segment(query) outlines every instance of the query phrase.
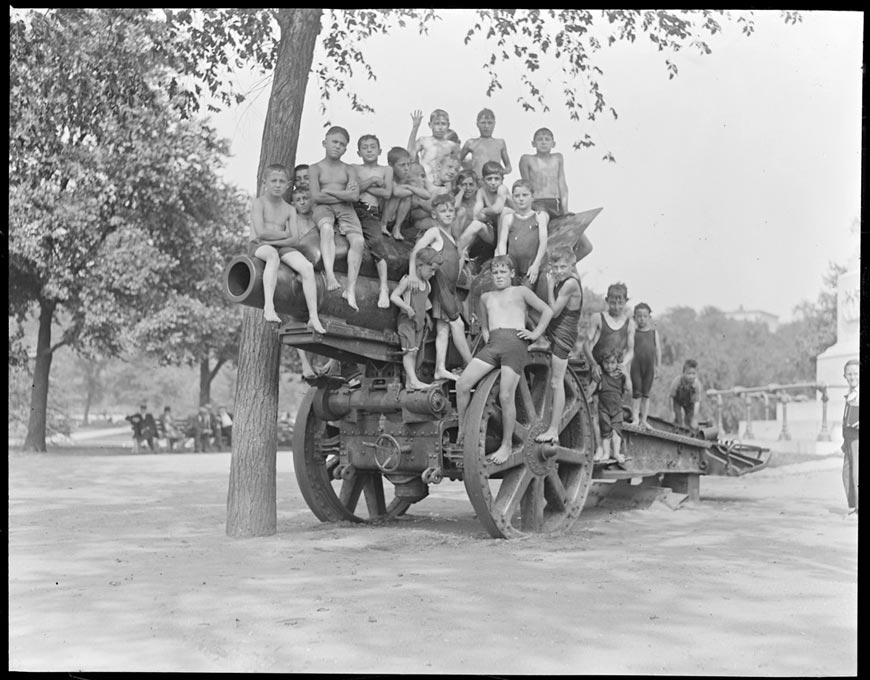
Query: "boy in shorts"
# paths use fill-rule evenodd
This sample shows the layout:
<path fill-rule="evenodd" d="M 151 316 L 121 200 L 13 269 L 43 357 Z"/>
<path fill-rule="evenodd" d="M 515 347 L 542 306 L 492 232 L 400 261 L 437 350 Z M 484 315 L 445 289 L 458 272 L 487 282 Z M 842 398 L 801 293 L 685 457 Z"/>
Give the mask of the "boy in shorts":
<path fill-rule="evenodd" d="M 492 110 L 485 108 L 477 114 L 477 126 L 480 134 L 479 138 L 467 140 L 460 151 L 459 158 L 460 162 L 470 155 L 470 161 L 463 162 L 463 167 L 474 172 L 477 176 L 481 176 L 483 165 L 488 161 L 493 161 L 499 163 L 503 166 L 505 175 L 510 175 L 512 168 L 504 140 L 491 137 L 495 124 L 495 116 Z"/>
<path fill-rule="evenodd" d="M 479 312 L 482 336 L 486 344 L 468 364 L 456 384 L 456 399 L 459 422 L 458 443 L 462 443 L 464 435 L 464 419 L 473 387 L 494 369 L 500 368 L 500 398 L 503 428 L 501 446 L 487 457 L 487 461 L 496 464 L 504 463 L 512 453 L 512 440 L 516 419 L 515 393 L 528 358 L 528 342 L 536 340 L 542 335 L 552 317 L 552 309 L 527 287 L 512 285 L 514 266 L 509 256 L 501 255 L 492 258 L 491 267 L 494 289 L 483 294 L 480 299 Z M 530 308 L 541 314 L 537 324 L 533 331 L 526 330 L 526 316 Z"/>
<path fill-rule="evenodd" d="M 359 186 L 355 167 L 340 161 L 349 144 L 349 133 L 343 127 L 335 126 L 328 129 L 322 144 L 325 150 L 325 157 L 308 168 L 311 198 L 314 205 L 313 216 L 320 232 L 320 241 L 327 291 L 342 288 L 333 271 L 335 255 L 334 228 L 346 237 L 349 243 L 347 258 L 347 287 L 341 295 L 353 309 L 358 310 L 355 294 L 355 288 L 360 268 L 364 244 L 362 228 L 353 206 L 359 198 Z"/>
<path fill-rule="evenodd" d="M 565 405 L 564 377 L 568 364 L 569 355 L 573 350 L 578 338 L 583 299 L 582 287 L 575 273 L 576 256 L 573 250 L 566 246 L 557 246 L 549 252 L 549 273 L 547 280 L 548 302 L 553 311 L 553 317 L 548 326 L 545 335 L 550 342 L 551 356 L 551 387 L 553 393 L 551 422 L 546 430 L 535 438 L 537 442 L 558 441 L 559 425 Z"/>
<path fill-rule="evenodd" d="M 621 359 L 620 354 L 616 349 L 605 354 L 602 361 L 603 370 L 593 389 L 598 398 L 598 422 L 601 439 L 601 448 L 596 451 L 593 461 L 598 462 L 614 459 L 621 467 L 628 459 L 621 454 L 620 449 L 622 436 L 623 412 L 622 400 L 628 388 L 626 375 L 620 370 L 619 366 Z"/>
<path fill-rule="evenodd" d="M 387 161 L 393 172 L 393 183 L 391 196 L 386 201 L 381 218 L 381 225 L 382 233 L 392 235 L 395 240 L 405 240 L 400 230 L 411 209 L 412 198 L 418 201 L 428 201 L 431 196 L 425 188 L 424 184 L 416 175 L 412 175 L 412 164 L 411 157 L 407 150 L 400 147 L 392 147 L 388 153 Z M 390 232 L 390 224 L 394 225 Z"/>
<path fill-rule="evenodd" d="M 675 377 L 671 385 L 669 393 L 674 415 L 674 421 L 675 425 L 696 429 L 698 425 L 698 418 L 700 410 L 700 402 L 703 388 L 697 376 L 698 370 L 698 362 L 693 359 L 688 359 L 683 363 L 682 374 Z"/>
<path fill-rule="evenodd" d="M 460 251 L 466 252 L 478 236 L 487 243 L 495 245 L 499 219 L 506 207 L 513 208 L 512 200 L 507 187 L 503 184 L 504 176 L 504 169 L 497 163 L 490 161 L 483 165 L 483 180 L 477 192 L 475 202 L 473 220 L 462 233 L 459 240 Z"/>
<path fill-rule="evenodd" d="M 430 385 L 419 380 L 416 374 L 416 363 L 425 327 L 431 328 L 432 322 L 427 312 L 432 306 L 429 297 L 431 290 L 430 280 L 441 262 L 441 255 L 432 248 L 426 247 L 416 253 L 415 269 L 418 280 L 426 285 L 421 291 L 418 287 L 409 285 L 409 277 L 405 275 L 390 295 L 390 299 L 399 309 L 397 329 L 401 342 L 403 354 L 403 365 L 405 373 L 405 389 L 409 391 L 427 389 Z"/>
<path fill-rule="evenodd" d="M 368 134 L 360 137 L 358 141 L 358 153 L 363 163 L 354 166 L 358 177 L 360 196 L 354 207 L 362 228 L 364 240 L 375 262 L 380 284 L 380 290 L 377 304 L 378 308 L 388 308 L 390 301 L 388 283 L 388 271 L 381 227 L 381 205 L 392 195 L 393 171 L 391 167 L 377 165 L 377 159 L 381 152 L 379 140 L 375 135 Z"/>

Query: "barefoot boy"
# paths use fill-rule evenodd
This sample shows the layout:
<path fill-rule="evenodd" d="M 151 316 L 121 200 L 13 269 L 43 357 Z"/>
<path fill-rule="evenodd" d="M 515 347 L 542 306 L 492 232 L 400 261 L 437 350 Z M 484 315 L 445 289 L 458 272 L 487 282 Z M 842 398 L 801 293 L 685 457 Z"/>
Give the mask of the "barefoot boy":
<path fill-rule="evenodd" d="M 566 246 L 558 246 L 551 251 L 549 257 L 549 273 L 547 280 L 548 302 L 553 311 L 553 317 L 548 326 L 545 335 L 550 340 L 551 356 L 551 388 L 553 392 L 552 413 L 548 429 L 536 437 L 536 442 L 558 441 L 561 419 L 565 404 L 564 378 L 570 354 L 574 348 L 578 337 L 583 298 L 581 283 L 576 276 L 574 266 L 576 259 L 573 249 Z"/>
<path fill-rule="evenodd" d="M 528 358 L 528 342 L 540 338 L 552 316 L 552 311 L 549 306 L 525 286 L 513 286 L 514 267 L 509 256 L 501 255 L 492 258 L 491 267 L 494 289 L 483 294 L 480 299 L 479 313 L 483 338 L 486 344 L 469 363 L 457 382 L 456 391 L 459 432 L 458 443 L 462 442 L 464 435 L 464 418 L 470 399 L 471 391 L 480 380 L 494 369 L 500 367 L 500 389 L 499 396 L 502 414 L 502 441 L 498 449 L 487 457 L 488 461 L 495 464 L 504 463 L 511 454 L 513 432 L 516 421 L 515 395 L 517 386 Z M 526 317 L 529 307 L 539 312 L 541 317 L 533 331 L 526 330 Z"/>
<path fill-rule="evenodd" d="M 479 138 L 467 140 L 460 151 L 459 158 L 460 162 L 470 155 L 470 162 L 466 161 L 463 165 L 474 172 L 478 176 L 482 176 L 482 169 L 484 164 L 489 161 L 500 163 L 504 167 L 504 175 L 510 175 L 512 168 L 504 140 L 491 137 L 495 124 L 495 115 L 490 109 L 484 108 L 477 114 L 477 126 L 480 134 Z"/>
<path fill-rule="evenodd" d="M 693 359 L 687 359 L 684 363 L 681 375 L 675 377 L 671 385 L 669 394 L 673 410 L 675 424 L 693 429 L 697 429 L 701 397 L 703 388 L 697 376 L 698 370 L 698 363 Z"/>
<path fill-rule="evenodd" d="M 462 252 L 466 252 L 478 236 L 487 243 L 495 244 L 499 218 L 507 207 L 513 207 L 509 191 L 503 183 L 504 175 L 504 169 L 497 163 L 490 161 L 483 165 L 483 181 L 476 195 L 474 210 L 474 219 L 462 233 L 459 241 L 459 245 Z"/>
<path fill-rule="evenodd" d="M 387 158 L 388 163 L 393 171 L 393 184 L 391 197 L 386 201 L 381 219 L 382 234 L 391 234 L 395 240 L 405 240 L 401 232 L 401 228 L 411 209 L 411 201 L 415 198 L 421 201 L 430 200 L 430 195 L 422 183 L 412 176 L 412 163 L 410 155 L 407 150 L 400 147 L 392 147 L 388 153 Z M 388 226 L 393 223 L 392 233 Z"/>
<path fill-rule="evenodd" d="M 515 208 L 512 212 L 505 211 L 499 222 L 496 254 L 509 254 L 515 263 L 517 276 L 525 279 L 533 291 L 541 270 L 546 264 L 549 216 L 546 212 L 533 210 L 531 185 L 526 180 L 517 180 L 512 187 L 512 196 Z"/>
<path fill-rule="evenodd" d="M 334 228 L 347 238 L 349 245 L 347 260 L 347 287 L 342 295 L 353 309 L 358 310 L 355 294 L 355 288 L 361 262 L 364 244 L 362 228 L 353 206 L 359 198 L 359 187 L 355 169 L 340 160 L 347 148 L 349 137 L 347 130 L 338 126 L 333 126 L 327 132 L 322 144 L 325 150 L 325 158 L 309 167 L 309 179 L 314 219 L 320 231 L 321 251 L 328 290 L 335 290 L 341 287 L 333 271 L 335 255 Z"/>
<path fill-rule="evenodd" d="M 381 227 L 381 206 L 392 195 L 393 171 L 391 167 L 377 165 L 377 159 L 381 152 L 379 140 L 375 135 L 368 134 L 360 137 L 358 141 L 358 154 L 363 161 L 362 165 L 355 165 L 359 186 L 360 196 L 354 207 L 362 228 L 364 240 L 375 261 L 380 284 L 380 290 L 377 305 L 380 309 L 389 307 L 388 271 Z"/>
<path fill-rule="evenodd" d="M 299 236 L 294 207 L 289 204 L 282 198 L 289 185 L 289 173 L 283 165 L 274 164 L 267 167 L 265 173 L 265 192 L 253 200 L 252 208 L 250 238 L 248 249 L 249 254 L 265 262 L 263 277 L 264 297 L 264 318 L 269 321 L 281 322 L 274 308 L 274 294 L 277 283 L 278 268 L 281 260 L 300 275 L 303 291 L 309 314 L 309 325 L 321 334 L 326 332 L 318 317 L 316 287 L 313 267 L 306 257 L 293 246 Z"/>
<path fill-rule="evenodd" d="M 621 454 L 620 449 L 622 436 L 623 412 L 622 401 L 627 389 L 627 377 L 619 369 L 620 355 L 616 349 L 604 354 L 601 374 L 593 389 L 597 397 L 598 424 L 601 437 L 602 447 L 596 451 L 593 461 L 598 462 L 613 459 L 621 466 L 628 460 Z"/>
<path fill-rule="evenodd" d="M 649 399 L 654 380 L 658 376 L 661 363 L 661 345 L 658 332 L 651 324 L 651 308 L 647 303 L 641 302 L 634 306 L 635 332 L 634 351 L 630 372 L 632 387 L 632 405 L 633 421 L 638 427 L 649 429 L 647 419 L 649 407 Z"/>
<path fill-rule="evenodd" d="M 430 114 L 429 124 L 432 134 L 428 136 L 416 137 L 422 118 L 421 110 L 415 110 L 411 115 L 413 124 L 408 143 L 408 150 L 412 160 L 420 163 L 423 167 L 426 177 L 431 178 L 435 177 L 437 166 L 446 158 L 451 157 L 459 161 L 460 145 L 447 136 L 450 128 L 449 116 L 445 110 L 437 109 Z"/>
<path fill-rule="evenodd" d="M 427 326 L 431 328 L 431 320 L 426 311 L 432 307 L 429 297 L 431 290 L 430 280 L 441 262 L 441 255 L 431 248 L 427 247 L 417 252 L 415 266 L 416 278 L 426 285 L 422 290 L 410 285 L 408 275 L 404 276 L 390 295 L 390 299 L 400 310 L 398 317 L 397 329 L 402 345 L 406 390 L 419 390 L 431 386 L 419 380 L 416 374 L 416 362 L 424 331 Z"/>
<path fill-rule="evenodd" d="M 844 377 L 849 388 L 845 400 L 845 407 L 842 423 L 842 431 L 843 443 L 841 449 L 844 454 L 842 478 L 846 494 L 847 503 L 850 510 L 847 516 L 858 518 L 858 481 L 859 465 L 858 461 L 859 447 L 859 389 L 860 367 L 859 359 L 849 359 L 844 366 Z"/>
<path fill-rule="evenodd" d="M 555 144 L 553 133 L 547 128 L 540 128 L 534 133 L 532 144 L 536 151 L 534 155 L 525 154 L 520 158 L 519 169 L 521 177 L 531 183 L 535 201 L 532 207 L 536 210 L 546 210 L 552 218 L 568 214 L 568 189 L 564 172 L 564 161 L 561 153 L 551 153 Z M 585 234 L 580 234 L 576 250 L 578 262 L 592 251 L 591 243 Z"/>

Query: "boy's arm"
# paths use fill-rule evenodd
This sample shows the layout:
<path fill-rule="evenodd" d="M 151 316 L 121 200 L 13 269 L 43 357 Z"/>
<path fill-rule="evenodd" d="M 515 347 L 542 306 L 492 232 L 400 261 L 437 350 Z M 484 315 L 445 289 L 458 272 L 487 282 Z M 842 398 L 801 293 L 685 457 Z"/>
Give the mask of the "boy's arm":
<path fill-rule="evenodd" d="M 553 316 L 553 310 L 531 290 L 525 286 L 518 286 L 522 296 L 527 305 L 535 309 L 540 313 L 540 317 L 535 329 L 531 332 L 525 329 L 518 330 L 517 335 L 521 338 L 534 341 L 540 338 Z"/>
<path fill-rule="evenodd" d="M 559 315 L 568 303 L 572 295 L 578 291 L 579 285 L 575 279 L 569 279 L 561 288 L 558 296 L 552 305 L 553 315 L 555 317 Z M 551 298 L 554 287 L 552 283 L 552 279 L 550 279 L 550 290 Z"/>
<path fill-rule="evenodd" d="M 627 375 L 629 372 L 630 363 L 633 357 L 634 352 L 635 336 L 636 325 L 633 319 L 631 317 L 628 322 L 627 337 L 627 345 L 625 354 L 621 366 L 622 372 Z"/>
<path fill-rule="evenodd" d="M 367 191 L 372 195 L 382 199 L 387 199 L 392 196 L 393 186 L 393 169 L 389 166 L 385 169 L 383 181 L 384 183 L 382 187 L 369 186 L 367 189 L 363 189 L 362 183 L 360 183 L 360 193 Z"/>
<path fill-rule="evenodd" d="M 537 215 L 539 234 L 539 245 L 536 255 L 527 272 L 527 277 L 530 283 L 533 285 L 539 276 L 541 263 L 547 251 L 549 214 L 545 212 L 538 212 Z"/>
<path fill-rule="evenodd" d="M 601 317 L 599 313 L 594 313 L 591 317 L 586 340 L 584 344 L 584 350 L 590 369 L 593 379 L 597 380 L 600 379 L 600 371 L 593 355 L 593 348 L 599 339 L 600 333 L 600 329 Z"/>
<path fill-rule="evenodd" d="M 508 193 L 507 187 L 503 184 L 498 187 L 496 194 L 496 198 L 492 205 L 483 209 L 483 212 L 490 215 L 499 215 L 503 210 L 507 201 Z"/>
<path fill-rule="evenodd" d="M 558 156 L 558 177 L 557 177 L 559 185 L 560 208 L 562 213 L 565 214 L 568 212 L 568 188 L 564 173 L 564 161 L 562 156 L 560 153 Z"/>
<path fill-rule="evenodd" d="M 431 227 L 424 232 L 422 236 L 416 242 L 409 256 L 409 263 L 408 284 L 413 286 L 420 290 L 425 289 L 425 284 L 416 277 L 416 254 L 423 248 L 434 242 L 438 232 L 438 227 Z"/>
<path fill-rule="evenodd" d="M 659 335 L 657 329 L 654 329 L 655 360 L 654 369 L 654 378 L 658 377 L 661 365 L 662 358 L 661 345 Z"/>
<path fill-rule="evenodd" d="M 481 326 L 481 334 L 485 344 L 489 342 L 490 332 L 488 326 L 488 322 L 487 307 L 485 303 L 489 295 L 488 291 L 481 296 L 479 304 L 478 316 Z"/>
<path fill-rule="evenodd" d="M 407 148 L 412 160 L 415 160 L 417 151 L 417 135 L 422 119 L 422 111 L 418 109 L 413 111 L 411 114 L 412 120 L 412 127 Z"/>
<path fill-rule="evenodd" d="M 408 287 L 408 277 L 406 274 L 400 281 L 396 287 L 389 296 L 392 303 L 407 314 L 409 318 L 413 318 L 415 313 L 413 308 L 404 301 L 402 297 Z"/>
<path fill-rule="evenodd" d="M 485 203 L 484 204 L 483 194 L 484 188 L 479 188 L 475 195 L 475 201 L 473 211 L 473 218 L 483 222 L 486 216 L 483 210 Z"/>
<path fill-rule="evenodd" d="M 495 251 L 495 255 L 503 255 L 507 254 L 507 242 L 510 229 L 514 217 L 514 213 L 508 213 L 502 215 L 498 222 L 498 234 L 497 243 Z"/>
<path fill-rule="evenodd" d="M 345 165 L 348 178 L 345 190 L 329 190 L 323 193 L 334 197 L 339 202 L 353 203 L 359 200 L 359 196 L 360 192 L 358 178 L 356 171 L 351 165 Z"/>
<path fill-rule="evenodd" d="M 323 192 L 320 187 L 319 176 L 319 168 L 316 163 L 309 167 L 309 192 L 312 204 L 333 204 L 341 201 L 329 193 Z"/>
<path fill-rule="evenodd" d="M 459 153 L 458 159 L 461 163 L 464 158 L 468 155 L 472 153 L 471 143 L 470 145 L 471 140 L 466 140 L 461 149 Z"/>
<path fill-rule="evenodd" d="M 504 167 L 506 177 L 512 172 L 512 167 L 504 140 L 501 140 L 501 146 L 500 155 L 503 167 Z"/>
<path fill-rule="evenodd" d="M 252 201 L 251 212 L 251 238 L 260 238 L 262 233 L 265 231 L 264 222 L 264 217 L 262 203 L 260 198 L 256 198 Z"/>
<path fill-rule="evenodd" d="M 529 155 L 525 154 L 521 156 L 519 163 L 519 170 L 521 178 L 526 181 L 530 181 L 530 159 Z"/>

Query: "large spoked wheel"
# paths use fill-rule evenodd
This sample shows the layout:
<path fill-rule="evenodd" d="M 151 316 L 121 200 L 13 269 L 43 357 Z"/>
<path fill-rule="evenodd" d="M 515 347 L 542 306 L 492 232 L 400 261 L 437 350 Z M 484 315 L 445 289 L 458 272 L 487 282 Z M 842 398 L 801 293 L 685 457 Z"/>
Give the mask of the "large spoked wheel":
<path fill-rule="evenodd" d="M 568 369 L 564 379 L 566 401 L 560 423 L 558 444 L 535 443 L 535 437 L 548 428 L 552 410 L 549 361 L 545 355 L 532 355 L 532 359 L 520 379 L 515 398 L 517 421 L 513 437 L 513 450 L 507 462 L 494 464 L 486 460 L 486 456 L 499 448 L 502 436 L 502 410 L 499 400 L 499 370 L 489 374 L 478 385 L 466 415 L 464 451 L 464 482 L 467 493 L 479 519 L 492 536 L 498 538 L 513 538 L 531 534 L 559 533 L 568 530 L 582 511 L 592 480 L 594 440 L 590 410 L 584 393 L 575 375 Z"/>
<path fill-rule="evenodd" d="M 344 478 L 335 479 L 333 474 L 339 466 L 339 453 L 340 433 L 338 427 L 320 419 L 312 406 L 318 389 L 312 388 L 305 397 L 298 411 L 294 434 L 293 449 L 294 468 L 299 488 L 306 503 L 317 518 L 324 522 L 352 521 L 357 522 L 383 521 L 396 518 L 407 510 L 412 501 L 397 497 L 387 504 L 384 487 L 386 482 L 394 492 L 393 484 L 385 481 L 380 472 L 356 471 Z"/>

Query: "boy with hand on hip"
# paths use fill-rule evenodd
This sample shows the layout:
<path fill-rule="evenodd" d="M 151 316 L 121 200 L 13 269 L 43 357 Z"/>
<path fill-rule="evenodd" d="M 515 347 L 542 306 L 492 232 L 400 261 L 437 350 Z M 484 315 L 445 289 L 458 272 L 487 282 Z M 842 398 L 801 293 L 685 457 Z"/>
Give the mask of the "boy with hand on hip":
<path fill-rule="evenodd" d="M 430 385 L 419 380 L 416 373 L 416 364 L 418 353 L 421 347 L 424 331 L 427 326 L 431 328 L 431 320 L 427 312 L 432 306 L 429 297 L 431 290 L 430 280 L 441 263 L 441 255 L 431 248 L 425 247 L 416 253 L 415 271 L 417 279 L 425 284 L 423 289 L 410 285 L 408 275 L 404 276 L 390 295 L 391 302 L 400 309 L 397 325 L 397 331 L 400 338 L 403 354 L 403 366 L 405 373 L 405 389 L 409 391 L 427 389 Z"/>
<path fill-rule="evenodd" d="M 360 195 L 354 206 L 358 218 L 361 224 L 365 243 L 369 249 L 375 262 L 380 284 L 380 290 L 377 304 L 378 308 L 389 308 L 388 272 L 381 228 L 381 206 L 392 195 L 393 185 L 393 171 L 391 167 L 377 165 L 377 159 L 381 152 L 379 140 L 375 135 L 368 134 L 360 137 L 358 141 L 358 153 L 364 163 L 355 166 L 358 179 Z"/>
<path fill-rule="evenodd" d="M 335 228 L 348 239 L 349 245 L 347 260 L 347 287 L 341 295 L 353 309 L 358 310 L 355 294 L 355 288 L 360 268 L 364 244 L 362 228 L 353 206 L 359 198 L 359 186 L 355 167 L 340 161 L 349 144 L 349 133 L 343 127 L 334 126 L 328 130 L 322 143 L 325 150 L 325 158 L 309 167 L 310 194 L 314 205 L 313 214 L 320 233 L 320 242 L 327 289 L 334 290 L 341 288 L 333 269 L 335 254 L 334 232 Z"/>
<path fill-rule="evenodd" d="M 460 163 L 470 154 L 470 162 L 466 160 L 463 164 L 466 169 L 471 170 L 478 176 L 482 176 L 482 169 L 484 164 L 489 161 L 499 163 L 503 166 L 505 175 L 510 175 L 512 168 L 504 140 L 491 137 L 495 124 L 495 116 L 492 110 L 485 108 L 477 114 L 477 126 L 480 134 L 479 138 L 467 140 L 460 151 L 459 156 Z"/>
<path fill-rule="evenodd" d="M 484 346 L 470 362 L 457 382 L 456 393 L 459 430 L 458 443 L 462 443 L 464 435 L 464 418 L 470 401 L 471 391 L 480 380 L 496 368 L 500 368 L 500 387 L 499 396 L 502 413 L 502 440 L 498 449 L 487 457 L 488 462 L 499 464 L 506 462 L 512 451 L 512 440 L 516 419 L 515 393 L 528 358 L 528 342 L 538 339 L 543 333 L 552 317 L 552 309 L 534 293 L 524 286 L 513 286 L 512 282 L 515 272 L 510 256 L 501 255 L 492 258 L 491 267 L 494 289 L 481 295 L 479 312 Z M 541 315 L 533 331 L 526 330 L 526 316 L 531 307 Z"/>
<path fill-rule="evenodd" d="M 700 406 L 700 401 L 703 388 L 697 376 L 698 370 L 698 363 L 693 359 L 688 359 L 683 363 L 682 374 L 675 377 L 671 385 L 669 394 L 672 404 L 675 424 L 693 429 L 697 429 Z"/>
<path fill-rule="evenodd" d="M 263 277 L 264 297 L 264 318 L 269 321 L 281 322 L 274 308 L 274 294 L 277 283 L 278 267 L 282 261 L 299 274 L 309 315 L 308 325 L 321 334 L 326 332 L 319 319 L 317 312 L 317 298 L 313 264 L 293 246 L 300 236 L 295 208 L 286 202 L 283 197 L 289 186 L 289 173 L 283 165 L 273 164 L 266 168 L 264 182 L 266 191 L 252 201 L 250 239 L 248 247 L 248 254 L 265 262 Z"/>

